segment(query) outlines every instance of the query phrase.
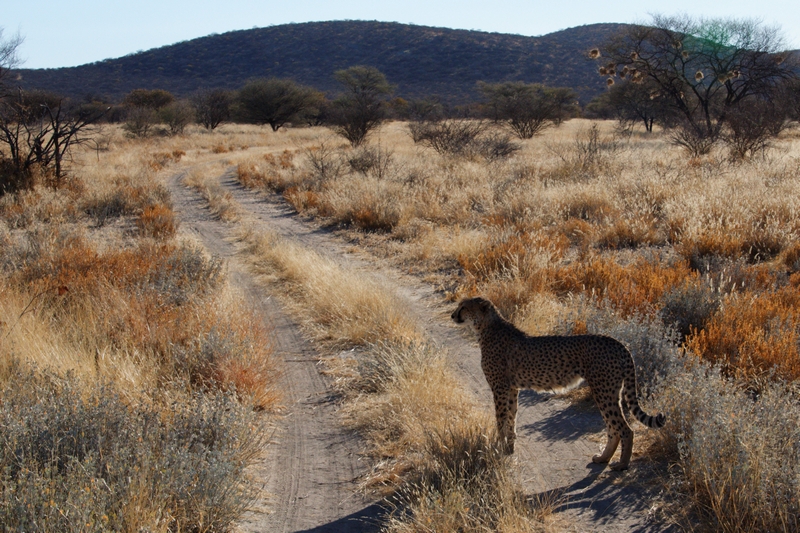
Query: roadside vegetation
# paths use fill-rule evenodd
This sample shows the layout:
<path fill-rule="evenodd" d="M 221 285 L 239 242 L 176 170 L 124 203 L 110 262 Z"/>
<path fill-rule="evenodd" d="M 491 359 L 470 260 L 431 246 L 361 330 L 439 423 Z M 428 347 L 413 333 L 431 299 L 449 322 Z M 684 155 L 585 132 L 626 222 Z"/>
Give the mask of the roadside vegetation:
<path fill-rule="evenodd" d="M 0 452 L 0 522 L 8 529 L 31 531 L 227 531 L 258 494 L 247 475 L 248 466 L 264 453 L 273 415 L 280 406 L 280 365 L 271 350 L 270 333 L 255 310 L 245 308 L 226 280 L 225 265 L 182 235 L 159 171 L 170 169 L 187 154 L 177 148 L 126 140 L 115 127 L 103 131 L 114 138 L 105 152 L 74 148 L 72 164 L 58 184 L 34 173 L 25 188 L 0 196 L 0 426 L 4 429 Z"/>

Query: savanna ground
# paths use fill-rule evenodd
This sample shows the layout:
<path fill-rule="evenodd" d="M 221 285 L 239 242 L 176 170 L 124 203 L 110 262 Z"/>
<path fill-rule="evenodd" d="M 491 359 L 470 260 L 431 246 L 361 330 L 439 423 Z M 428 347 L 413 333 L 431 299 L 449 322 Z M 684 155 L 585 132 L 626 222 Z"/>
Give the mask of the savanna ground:
<path fill-rule="evenodd" d="M 256 229 L 219 179 L 231 166 L 244 187 L 278 194 L 300 214 L 337 231 L 353 247 L 435 287 L 446 301 L 478 293 L 494 301 L 506 316 L 530 333 L 602 332 L 617 337 L 632 349 L 647 410 L 666 412 L 668 425 L 661 431 L 637 430 L 638 461 L 660 460 L 664 490 L 679 502 L 661 512 L 677 524 L 726 531 L 791 531 L 797 529 L 800 486 L 796 385 L 800 367 L 797 308 L 800 292 L 798 222 L 800 139 L 790 129 L 763 158 L 732 163 L 722 151 L 690 160 L 661 134 L 614 137 L 612 124 L 574 120 L 529 141 L 513 157 L 491 161 L 477 155 L 443 156 L 413 143 L 404 123 L 388 123 L 364 148 L 353 150 L 323 129 L 262 130 L 236 126 L 179 137 L 132 141 L 109 129 L 110 151 L 78 153 L 72 181 L 58 192 L 43 187 L 0 199 L 3 289 L 0 293 L 3 444 L 3 523 L 25 530 L 223 530 L 231 527 L 256 495 L 247 477 L 262 450 L 280 403 L 281 364 L 271 349 L 270 323 L 236 293 L 222 262 L 178 230 L 165 180 L 182 166 L 189 168 L 186 182 L 201 192 L 218 219 L 244 228 L 238 237 L 255 271 L 274 287 L 327 362 L 348 425 L 362 434 L 374 465 L 363 484 L 390 497 L 398 511 L 384 523 L 390 531 L 500 530 L 555 530 L 544 503 L 530 504 L 512 463 L 494 448 L 488 408 L 469 395 L 447 355 L 383 285 L 277 235 Z"/>

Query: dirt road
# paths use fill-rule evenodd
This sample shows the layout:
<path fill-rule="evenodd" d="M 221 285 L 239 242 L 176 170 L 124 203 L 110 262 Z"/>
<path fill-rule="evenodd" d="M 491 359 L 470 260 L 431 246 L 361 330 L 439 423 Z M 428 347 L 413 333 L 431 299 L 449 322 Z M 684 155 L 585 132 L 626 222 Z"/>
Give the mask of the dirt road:
<path fill-rule="evenodd" d="M 251 514 L 241 526 L 242 531 L 292 531 L 339 532 L 376 530 L 380 507 L 356 491 L 356 479 L 369 468 L 358 454 L 359 439 L 338 424 L 335 404 L 330 401 L 326 378 L 320 374 L 313 345 L 305 340 L 277 301 L 252 278 L 239 258 L 234 240 L 235 225 L 213 220 L 199 195 L 181 184 L 182 174 L 176 174 L 168 181 L 183 232 L 193 235 L 213 254 L 227 259 L 231 281 L 256 305 L 263 309 L 275 330 L 277 348 L 287 361 L 288 410 L 270 453 L 257 475 L 265 484 L 264 512 Z M 563 400 L 528 392 L 521 395 L 515 460 L 527 495 L 556 502 L 556 512 L 563 514 L 570 530 L 610 532 L 643 531 L 665 531 L 669 528 L 648 519 L 658 489 L 647 472 L 653 467 L 644 459 L 635 459 L 627 473 L 614 473 L 591 462 L 590 457 L 601 449 L 605 437 L 597 438 L 604 426 L 598 411 L 573 406 Z M 364 253 L 354 253 L 333 234 L 303 221 L 278 198 L 256 194 L 241 187 L 230 172 L 220 177 L 220 184 L 232 194 L 256 231 L 268 230 L 315 250 L 348 268 L 367 271 L 395 289 L 435 343 L 448 350 L 466 385 L 487 407 L 491 405 L 491 395 L 480 368 L 480 353 L 469 331 L 455 326 L 449 318 L 453 305 L 444 301 L 427 283 L 401 273 Z"/>

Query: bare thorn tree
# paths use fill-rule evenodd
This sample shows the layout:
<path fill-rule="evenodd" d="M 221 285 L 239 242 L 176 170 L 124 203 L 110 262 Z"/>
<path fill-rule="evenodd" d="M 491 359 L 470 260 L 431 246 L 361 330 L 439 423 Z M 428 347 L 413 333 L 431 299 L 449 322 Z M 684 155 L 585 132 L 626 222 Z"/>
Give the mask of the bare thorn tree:
<path fill-rule="evenodd" d="M 606 43 L 601 57 L 604 64 L 599 70 L 600 74 L 612 80 L 618 78 L 625 83 L 648 83 L 667 102 L 677 119 L 672 137 L 675 143 L 683 146 L 694 155 L 706 154 L 723 135 L 731 117 L 747 107 L 771 98 L 788 81 L 796 77 L 796 59 L 784 49 L 784 43 L 778 28 L 763 26 L 760 22 L 747 19 L 696 19 L 686 16 L 669 17 L 657 15 L 653 17 L 653 25 L 633 25 Z"/>
<path fill-rule="evenodd" d="M 231 97 L 228 91 L 217 89 L 218 90 L 202 91 L 193 95 L 190 100 L 195 111 L 195 115 L 197 122 L 207 129 L 212 130 L 230 118 L 230 109 Z"/>
<path fill-rule="evenodd" d="M 33 186 L 35 170 L 44 173 L 49 179 L 50 185 L 56 188 L 60 187 L 66 176 L 65 163 L 69 159 L 71 147 L 89 140 L 89 128 L 106 110 L 89 109 L 71 105 L 62 97 L 40 91 L 25 91 L 10 86 L 7 80 L 9 71 L 19 65 L 17 51 L 23 39 L 18 35 L 4 41 L 0 27 L 0 195 Z"/>
<path fill-rule="evenodd" d="M 38 170 L 44 173 L 53 189 L 61 187 L 66 177 L 65 163 L 69 160 L 71 149 L 75 146 L 89 141 L 93 125 L 107 110 L 86 109 L 70 105 L 69 101 L 59 96 L 36 91 L 26 92 L 18 89 L 16 96 L 8 96 L 0 100 L 0 142 L 7 150 L 0 151 L 2 180 L 0 194 L 33 186 L 33 171 Z"/>

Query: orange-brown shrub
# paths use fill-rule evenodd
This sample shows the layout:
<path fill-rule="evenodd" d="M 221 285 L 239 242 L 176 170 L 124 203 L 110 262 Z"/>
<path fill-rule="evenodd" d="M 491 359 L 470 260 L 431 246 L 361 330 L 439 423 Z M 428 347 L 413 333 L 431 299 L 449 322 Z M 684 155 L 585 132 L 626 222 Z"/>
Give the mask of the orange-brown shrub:
<path fill-rule="evenodd" d="M 706 230 L 698 235 L 688 237 L 684 236 L 676 246 L 676 251 L 692 264 L 695 268 L 699 268 L 700 262 L 704 257 L 714 256 L 718 256 L 730 258 L 738 258 L 744 245 L 742 238 L 733 231 L 720 228 L 715 228 Z"/>
<path fill-rule="evenodd" d="M 146 207 L 136 221 L 136 225 L 141 235 L 151 237 L 163 239 L 173 237 L 177 229 L 177 224 L 173 210 L 169 206 L 162 204 L 158 204 Z"/>
<path fill-rule="evenodd" d="M 29 287 L 40 289 L 55 286 L 68 286 L 71 291 L 84 291 L 89 292 L 107 285 L 127 290 L 148 287 L 155 292 L 165 292 L 161 289 L 199 290 L 204 293 L 219 280 L 220 267 L 205 259 L 196 250 L 165 243 L 156 245 L 141 244 L 138 248 L 114 250 L 103 253 L 98 252 L 93 244 L 77 234 L 76 236 L 59 236 L 52 242 L 47 242 L 41 245 L 44 249 L 29 257 L 23 266 L 15 272 L 13 277 Z M 197 278 L 198 273 L 204 275 L 204 279 Z M 170 286 L 157 286 L 168 282 Z"/>
<path fill-rule="evenodd" d="M 322 204 L 321 198 L 317 192 L 296 186 L 288 187 L 284 192 L 283 196 L 286 200 L 296 211 L 301 212 L 312 209 L 316 210 L 320 216 L 328 216 L 331 214 L 326 210 L 320 211 Z"/>
<path fill-rule="evenodd" d="M 750 262 L 757 262 L 766 261 L 780 255 L 787 246 L 787 237 L 779 232 L 772 229 L 757 225 L 744 228 L 717 228 L 709 229 L 698 235 L 682 239 L 676 247 L 678 252 L 696 265 L 703 257 L 714 256 L 733 258 L 744 257 Z"/>
<path fill-rule="evenodd" d="M 615 218 L 619 216 L 619 210 L 607 199 L 601 196 L 587 192 L 582 192 L 572 196 L 562 204 L 560 211 L 563 219 L 575 218 L 595 222 L 603 222 L 611 218 Z"/>
<path fill-rule="evenodd" d="M 790 273 L 795 273 L 800 272 L 800 241 L 796 241 L 784 249 L 781 258 L 781 262 Z"/>
<path fill-rule="evenodd" d="M 464 270 L 479 281 L 489 279 L 498 274 L 513 272 L 523 276 L 527 257 L 533 253 L 549 252 L 553 260 L 560 259 L 569 247 L 570 241 L 566 236 L 559 234 L 548 235 L 543 233 L 513 228 L 502 233 L 487 243 L 483 250 L 473 257 L 461 254 L 457 257 L 457 261 Z"/>
<path fill-rule="evenodd" d="M 384 213 L 369 206 L 361 206 L 356 208 L 350 213 L 345 222 L 360 229 L 367 231 L 386 232 L 391 231 L 398 221 L 394 213 Z"/>
<path fill-rule="evenodd" d="M 513 318 L 515 312 L 529 304 L 535 294 L 550 291 L 556 263 L 562 258 L 570 244 L 568 238 L 563 235 L 528 231 L 517 228 L 504 231 L 488 242 L 477 255 L 458 254 L 457 260 L 466 273 L 466 279 L 456 293 L 460 297 L 479 294 L 491 300 L 506 317 Z"/>
<path fill-rule="evenodd" d="M 467 282 L 459 293 L 461 297 L 481 296 L 488 299 L 494 303 L 503 316 L 513 321 L 517 313 L 528 306 L 537 292 L 544 292 L 547 288 L 542 284 L 538 284 L 536 278 L 529 278 L 525 279 L 502 279 L 479 283 L 474 279 Z"/>
<path fill-rule="evenodd" d="M 595 241 L 597 230 L 595 226 L 585 220 L 577 218 L 570 218 L 563 222 L 553 227 L 552 232 L 559 234 L 567 238 L 572 246 L 575 246 L 583 252 L 587 251 Z"/>
<path fill-rule="evenodd" d="M 265 325 L 265 320 L 255 310 L 240 310 L 227 315 L 214 323 L 212 330 L 207 331 L 204 339 L 209 339 L 211 333 L 223 338 L 224 342 L 211 343 L 205 342 L 205 352 L 210 349 L 215 352 L 208 355 L 210 364 L 205 375 L 209 380 L 210 386 L 235 391 L 240 397 L 244 397 L 257 409 L 270 411 L 275 409 L 280 405 L 281 395 L 278 386 L 283 374 L 271 340 L 273 334 Z"/>
<path fill-rule="evenodd" d="M 80 205 L 82 193 L 81 193 L 78 180 L 73 178 L 71 190 L 59 189 L 58 191 L 40 186 L 29 190 L 22 190 L 0 196 L 0 219 L 4 220 L 10 228 L 25 228 L 37 222 L 79 221 L 83 213 Z"/>
<path fill-rule="evenodd" d="M 128 215 L 140 215 L 146 208 L 161 204 L 170 205 L 170 195 L 168 190 L 165 186 L 151 179 L 139 180 L 125 175 L 114 178 L 112 187 L 97 196 L 90 196 L 81 200 L 81 207 L 83 211 L 96 220 L 97 225 L 103 225 L 108 219 Z"/>
<path fill-rule="evenodd" d="M 720 364 L 727 374 L 748 379 L 761 376 L 774 369 L 778 377 L 791 380 L 800 378 L 800 294 L 796 283 L 765 292 L 745 291 L 726 296 L 719 311 L 708 321 L 703 329 L 695 332 L 686 339 L 686 346 L 697 355 L 712 362 Z"/>
<path fill-rule="evenodd" d="M 276 403 L 276 365 L 272 358 L 268 332 L 249 313 L 218 310 L 213 303 L 221 275 L 221 262 L 205 257 L 197 250 L 172 244 L 142 245 L 134 249 L 98 252 L 91 243 L 79 237 L 55 239 L 37 255 L 29 257 L 22 267 L 12 274 L 10 280 L 37 298 L 38 311 L 59 325 L 66 335 L 72 335 L 75 342 L 100 348 L 111 347 L 120 353 L 145 354 L 161 366 L 161 374 L 167 379 L 183 376 L 195 383 L 235 389 L 265 409 Z"/>
<path fill-rule="evenodd" d="M 166 167 L 169 163 L 178 162 L 186 153 L 182 150 L 174 150 L 171 152 L 160 152 L 151 154 L 150 159 L 147 164 L 149 168 L 155 171 L 159 171 Z"/>
<path fill-rule="evenodd" d="M 659 261 L 641 258 L 626 266 L 622 266 L 612 259 L 603 257 L 596 257 L 587 261 L 576 261 L 557 270 L 553 277 L 553 287 L 559 294 L 576 293 L 587 293 L 597 298 L 608 300 L 622 317 L 627 317 L 637 314 L 652 314 L 657 310 L 661 299 L 667 292 L 683 283 L 688 279 L 697 278 L 698 274 L 690 268 L 687 261 L 679 261 L 671 265 Z"/>
<path fill-rule="evenodd" d="M 270 179 L 268 179 L 267 173 L 254 163 L 240 163 L 237 167 L 237 177 L 240 183 L 247 188 L 256 189 L 269 188 Z"/>
<path fill-rule="evenodd" d="M 601 248 L 613 249 L 634 248 L 647 245 L 658 245 L 663 244 L 667 241 L 667 237 L 657 226 L 657 219 L 649 220 L 642 218 L 632 220 L 625 218 L 619 218 L 612 224 L 605 229 L 600 235 L 597 242 Z"/>
<path fill-rule="evenodd" d="M 281 193 L 296 181 L 291 178 L 295 169 L 293 161 L 294 153 L 285 149 L 278 157 L 269 153 L 264 155 L 264 163 L 259 164 L 251 162 L 241 163 L 237 166 L 237 173 L 239 181 L 247 188 L 270 190 Z"/>
<path fill-rule="evenodd" d="M 294 167 L 294 157 L 295 153 L 287 149 L 285 149 L 281 154 L 276 157 L 273 153 L 268 153 L 264 155 L 264 159 L 269 165 L 286 170 L 290 169 Z"/>

